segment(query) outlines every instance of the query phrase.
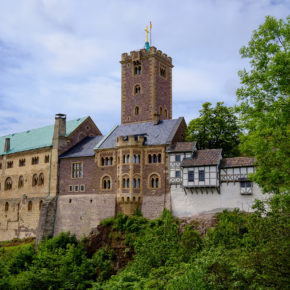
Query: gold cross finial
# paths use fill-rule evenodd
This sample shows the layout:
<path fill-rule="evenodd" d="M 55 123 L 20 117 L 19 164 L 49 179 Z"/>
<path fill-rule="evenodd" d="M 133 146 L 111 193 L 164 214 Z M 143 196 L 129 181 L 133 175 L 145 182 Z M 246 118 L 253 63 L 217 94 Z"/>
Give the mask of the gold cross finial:
<path fill-rule="evenodd" d="M 148 24 L 145 29 L 144 29 L 146 33 L 146 42 L 148 42 L 148 33 L 149 35 Z"/>

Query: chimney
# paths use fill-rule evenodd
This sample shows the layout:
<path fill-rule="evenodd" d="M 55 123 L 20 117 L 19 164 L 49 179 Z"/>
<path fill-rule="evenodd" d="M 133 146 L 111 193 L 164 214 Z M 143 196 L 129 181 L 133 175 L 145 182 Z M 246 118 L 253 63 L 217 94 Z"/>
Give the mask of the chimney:
<path fill-rule="evenodd" d="M 160 115 L 157 113 L 155 113 L 153 117 L 153 123 L 154 125 L 158 125 L 160 121 Z"/>
<path fill-rule="evenodd" d="M 66 115 L 60 113 L 55 115 L 55 121 L 54 130 L 53 141 L 54 147 L 59 148 L 63 145 L 65 144 L 66 128 Z"/>
<path fill-rule="evenodd" d="M 4 152 L 8 152 L 10 149 L 10 138 L 7 138 L 5 139 Z"/>

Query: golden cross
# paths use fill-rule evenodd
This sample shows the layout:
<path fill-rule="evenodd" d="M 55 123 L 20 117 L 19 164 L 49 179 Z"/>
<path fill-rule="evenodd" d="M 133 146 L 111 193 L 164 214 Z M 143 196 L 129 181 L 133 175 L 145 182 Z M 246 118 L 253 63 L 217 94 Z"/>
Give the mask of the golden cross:
<path fill-rule="evenodd" d="M 148 24 L 145 29 L 144 29 L 146 33 L 146 42 L 148 42 L 148 33 L 149 35 Z"/>

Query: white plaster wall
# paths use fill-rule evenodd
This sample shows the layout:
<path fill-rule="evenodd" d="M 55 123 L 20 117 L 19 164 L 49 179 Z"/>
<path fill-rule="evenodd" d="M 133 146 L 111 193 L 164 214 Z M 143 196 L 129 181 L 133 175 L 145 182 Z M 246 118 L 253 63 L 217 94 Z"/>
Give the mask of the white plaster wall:
<path fill-rule="evenodd" d="M 198 192 L 190 193 L 189 189 L 185 195 L 184 189 L 178 185 L 177 186 L 173 185 L 171 187 L 171 195 L 172 211 L 174 216 L 179 217 L 188 217 L 205 213 L 215 212 L 219 212 L 225 209 L 233 210 L 234 208 L 238 208 L 243 211 L 252 211 L 251 207 L 255 199 L 265 199 L 270 196 L 262 194 L 260 189 L 255 183 L 253 186 L 253 195 L 240 195 L 240 182 L 232 183 L 232 182 L 227 184 L 222 182 L 221 186 L 221 190 L 220 194 L 215 191 L 212 194 L 209 190 L 206 194 L 204 189 L 203 192 L 205 193 Z"/>

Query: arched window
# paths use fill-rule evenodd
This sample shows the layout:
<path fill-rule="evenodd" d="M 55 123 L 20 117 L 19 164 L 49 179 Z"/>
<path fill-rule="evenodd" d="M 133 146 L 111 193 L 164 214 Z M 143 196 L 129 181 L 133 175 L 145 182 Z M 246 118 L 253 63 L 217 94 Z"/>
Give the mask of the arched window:
<path fill-rule="evenodd" d="M 139 115 L 139 112 L 140 110 L 138 106 L 136 106 L 134 111 L 135 115 Z"/>
<path fill-rule="evenodd" d="M 130 181 L 128 177 L 127 179 L 127 188 L 131 187 L 130 186 Z"/>
<path fill-rule="evenodd" d="M 42 173 L 39 174 L 39 178 L 38 185 L 40 186 L 44 185 L 44 174 Z"/>
<path fill-rule="evenodd" d="M 39 206 L 39 210 L 41 210 L 43 203 L 42 199 L 41 201 L 40 199 Z"/>
<path fill-rule="evenodd" d="M 20 176 L 18 182 L 18 188 L 22 188 L 24 184 L 24 180 L 23 176 Z"/>
<path fill-rule="evenodd" d="M 4 186 L 5 190 L 11 190 L 12 188 L 12 180 L 9 176 L 5 181 L 5 188 Z"/>
<path fill-rule="evenodd" d="M 161 163 L 162 162 L 162 158 L 161 154 L 158 154 L 158 162 Z"/>
<path fill-rule="evenodd" d="M 137 181 L 137 188 L 140 188 L 140 178 L 138 178 Z"/>
<path fill-rule="evenodd" d="M 162 107 L 160 107 L 159 111 L 160 113 L 160 115 L 161 117 L 163 112 Z"/>
<path fill-rule="evenodd" d="M 135 177 L 133 180 L 133 188 L 136 188 L 137 186 L 137 181 Z"/>
<path fill-rule="evenodd" d="M 34 174 L 32 178 L 32 186 L 36 186 L 38 183 L 38 178 L 37 174 Z"/>
<path fill-rule="evenodd" d="M 156 174 L 152 174 L 154 175 L 151 175 L 149 179 L 149 183 L 151 188 L 158 188 L 160 187 L 159 180 L 159 176 Z"/>
<path fill-rule="evenodd" d="M 5 204 L 5 209 L 4 207 L 5 211 L 6 213 L 9 209 L 9 203 L 7 201 Z"/>
<path fill-rule="evenodd" d="M 164 111 L 165 118 L 166 117 L 167 119 L 168 115 L 168 112 L 166 108 Z"/>
<path fill-rule="evenodd" d="M 101 161 L 102 166 L 106 165 L 105 164 L 104 158 L 102 156 Z"/>
<path fill-rule="evenodd" d="M 140 155 L 137 155 L 136 162 L 137 163 L 139 164 L 140 162 Z"/>
<path fill-rule="evenodd" d="M 157 163 L 157 157 L 155 153 L 153 156 L 153 163 Z"/>
<path fill-rule="evenodd" d="M 133 158 L 133 163 L 136 163 L 136 155 L 134 153 Z"/>
<path fill-rule="evenodd" d="M 32 209 L 32 204 L 33 206 L 32 201 L 29 201 L 28 204 L 28 211 L 31 211 Z"/>
<path fill-rule="evenodd" d="M 110 157 L 110 165 L 113 165 L 113 157 Z"/>
<path fill-rule="evenodd" d="M 148 163 L 152 163 L 152 155 L 150 153 L 148 156 Z"/>
<path fill-rule="evenodd" d="M 123 163 L 126 163 L 126 157 L 127 156 L 123 155 Z"/>
<path fill-rule="evenodd" d="M 130 163 L 130 155 L 127 155 L 127 157 L 126 162 L 129 163 Z"/>
<path fill-rule="evenodd" d="M 111 178 L 108 176 L 104 176 L 102 179 L 102 189 L 105 190 L 110 190 L 111 188 Z"/>
<path fill-rule="evenodd" d="M 141 73 L 141 62 L 137 60 L 138 61 L 134 61 L 133 63 L 134 67 L 134 74 L 136 75 L 140 75 Z"/>
<path fill-rule="evenodd" d="M 141 93 L 141 88 L 139 84 L 137 84 L 136 86 L 135 84 L 134 90 L 134 94 L 137 95 Z"/>
<path fill-rule="evenodd" d="M 109 161 L 108 157 L 106 157 L 105 160 L 105 165 L 108 165 Z"/>
<path fill-rule="evenodd" d="M 123 185 L 122 183 L 123 188 L 126 188 L 126 180 L 127 179 L 123 178 Z"/>

